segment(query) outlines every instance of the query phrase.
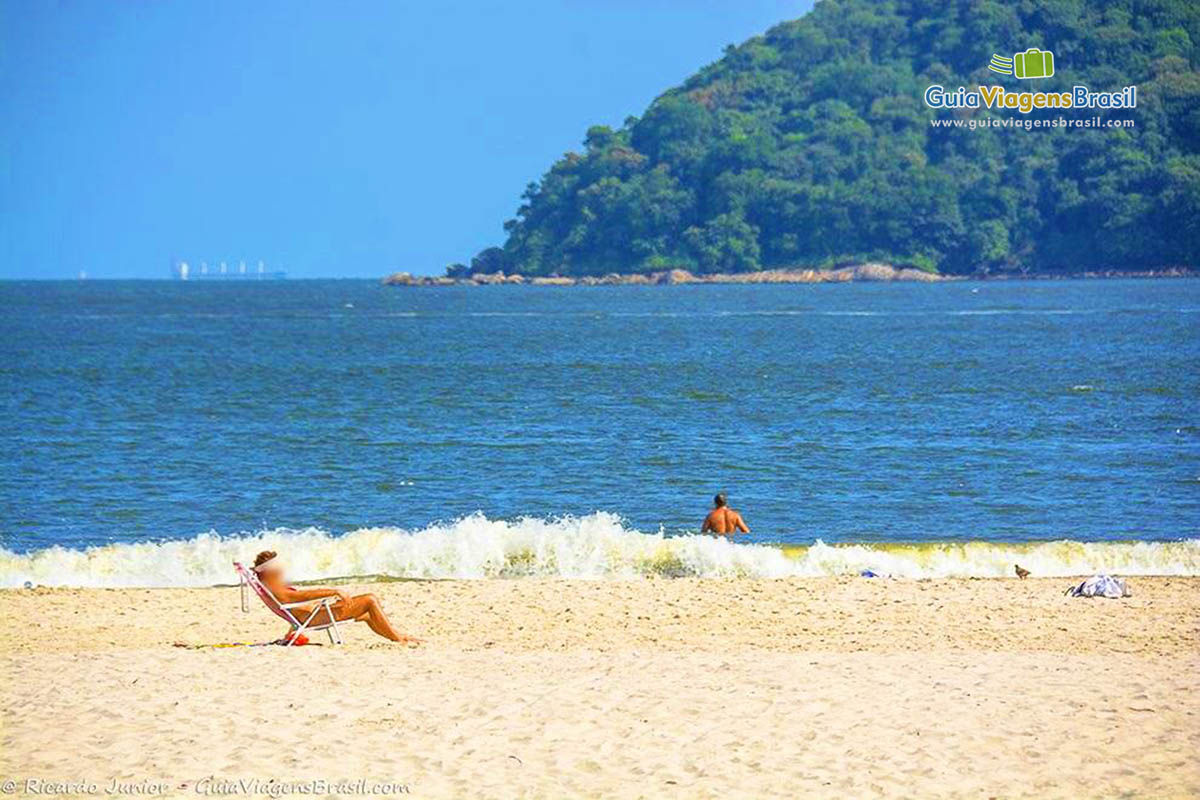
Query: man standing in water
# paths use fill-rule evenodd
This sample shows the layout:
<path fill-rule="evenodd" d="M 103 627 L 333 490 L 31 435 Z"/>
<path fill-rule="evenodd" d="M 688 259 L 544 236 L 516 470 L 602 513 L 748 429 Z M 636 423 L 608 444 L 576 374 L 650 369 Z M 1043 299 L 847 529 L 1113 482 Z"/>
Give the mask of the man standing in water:
<path fill-rule="evenodd" d="M 718 493 L 714 499 L 714 510 L 709 513 L 703 523 L 701 532 L 732 536 L 738 533 L 750 533 L 749 529 L 739 513 L 728 507 L 724 493 Z"/>

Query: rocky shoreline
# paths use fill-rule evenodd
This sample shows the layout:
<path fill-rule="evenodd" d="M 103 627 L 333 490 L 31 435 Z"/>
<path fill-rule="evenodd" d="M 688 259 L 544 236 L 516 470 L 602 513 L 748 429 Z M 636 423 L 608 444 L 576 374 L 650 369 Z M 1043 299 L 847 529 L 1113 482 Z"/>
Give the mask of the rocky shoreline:
<path fill-rule="evenodd" d="M 796 284 L 841 283 L 856 281 L 875 282 L 920 282 L 924 283 L 967 280 L 1091 279 L 1098 278 L 1196 277 L 1200 272 L 1184 268 L 1172 268 L 1147 272 L 1134 272 L 1114 270 L 1056 274 L 997 274 L 982 276 L 941 275 L 910 268 L 898 268 L 884 263 L 867 263 L 834 269 L 765 270 L 745 273 L 697 275 L 686 270 L 676 269 L 646 274 L 624 274 L 612 273 L 602 276 L 585 276 L 577 278 L 553 275 L 528 278 L 519 274 L 491 273 L 477 273 L 465 278 L 452 278 L 444 276 L 416 276 L 406 272 L 397 272 L 383 278 L 381 284 L 389 286 L 469 286 L 502 285 L 559 286 L 637 286 L 699 284 Z"/>
<path fill-rule="evenodd" d="M 765 270 L 745 273 L 697 275 L 686 270 L 676 269 L 646 274 L 624 274 L 612 273 L 602 276 L 585 276 L 577 278 L 561 276 L 544 276 L 528 278 L 518 274 L 507 275 L 502 272 L 489 274 L 477 273 L 465 278 L 415 276 L 405 272 L 394 273 L 382 279 L 384 285 L 405 286 L 498 285 L 504 284 L 546 286 L 586 286 L 716 284 L 815 283 L 859 281 L 909 281 L 932 282 L 956 279 L 914 269 L 898 269 L 887 264 L 869 263 L 830 270 Z"/>

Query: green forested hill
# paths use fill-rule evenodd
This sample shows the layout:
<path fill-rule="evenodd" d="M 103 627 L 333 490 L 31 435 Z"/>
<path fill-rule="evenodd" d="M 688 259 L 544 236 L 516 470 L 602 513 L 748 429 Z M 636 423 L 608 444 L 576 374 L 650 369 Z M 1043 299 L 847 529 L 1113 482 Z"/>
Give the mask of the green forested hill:
<path fill-rule="evenodd" d="M 1200 265 L 1200 4 L 1186 0 L 823 0 L 807 15 L 727 50 L 724 57 L 658 98 L 640 118 L 630 118 L 618 131 L 599 125 L 587 130 L 583 153 L 568 153 L 527 189 L 503 247 L 486 249 L 472 260 L 472 271 L 581 275 L 685 268 L 704 273 L 824 265 L 868 258 L 953 273 L 1155 268 Z M 926 107 L 923 92 L 934 82 L 948 88 L 1001 85 L 1010 91 L 1068 91 L 1077 83 L 1106 92 L 1137 84 L 1137 109 L 1102 111 L 937 110 Z M 1085 119 L 1098 115 L 1105 119 L 1133 119 L 1134 128 L 934 128 L 932 119 Z M 1045 80 L 1019 80 L 987 70 L 992 54 L 1011 55 L 1031 47 L 1053 50 L 1056 74 Z"/>

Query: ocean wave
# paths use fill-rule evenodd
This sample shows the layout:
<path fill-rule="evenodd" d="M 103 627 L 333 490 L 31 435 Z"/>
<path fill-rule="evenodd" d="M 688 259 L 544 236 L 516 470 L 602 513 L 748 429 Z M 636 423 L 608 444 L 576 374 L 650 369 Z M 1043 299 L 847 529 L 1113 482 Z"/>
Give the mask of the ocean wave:
<path fill-rule="evenodd" d="M 646 577 L 776 577 L 852 575 L 864 570 L 907 578 L 1010 576 L 1015 562 L 1041 577 L 1086 575 L 1101 571 L 1124 575 L 1200 575 L 1200 538 L 1171 542 L 1081 542 L 1068 540 L 1036 543 L 940 542 L 913 544 L 829 544 L 819 541 L 809 547 L 738 543 L 709 536 L 645 533 L 628 528 L 617 515 L 600 512 L 586 516 L 549 519 L 492 520 L 478 514 L 413 532 L 394 528 L 366 528 L 335 536 L 318 529 L 274 529 L 227 537 L 211 532 L 186 540 L 106 545 L 79 550 L 55 547 L 19 554 L 0 548 L 0 587 L 12 588 L 24 585 L 86 587 L 163 587 L 206 586 L 233 583 L 232 561 L 250 561 L 259 550 L 277 550 L 284 559 L 291 579 L 299 581 L 347 577 L 470 579 L 540 577 L 619 579 Z"/>

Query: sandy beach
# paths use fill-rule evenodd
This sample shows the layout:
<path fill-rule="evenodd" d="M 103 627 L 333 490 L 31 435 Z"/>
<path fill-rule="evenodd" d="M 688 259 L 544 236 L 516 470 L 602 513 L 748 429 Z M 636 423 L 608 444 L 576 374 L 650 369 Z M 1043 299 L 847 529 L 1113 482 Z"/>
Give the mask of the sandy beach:
<path fill-rule="evenodd" d="M 688 579 L 620 581 L 515 580 L 374 583 L 350 588 L 374 592 L 404 629 L 429 641 L 415 650 L 387 644 L 356 624 L 343 647 L 184 648 L 172 645 L 269 641 L 282 629 L 258 601 L 243 615 L 237 588 L 129 590 L 36 589 L 0 591 L 4 658 L 0 694 L 0 775 L 31 795 L 29 781 L 82 783 L 177 796 L 280 794 L 298 780 L 301 790 L 346 796 L 367 791 L 422 797 L 1186 797 L 1200 795 L 1200 578 L 1133 579 L 1133 597 L 1119 601 L 1062 597 L 1067 580 L 879 580 L 830 578 L 774 580 Z"/>

